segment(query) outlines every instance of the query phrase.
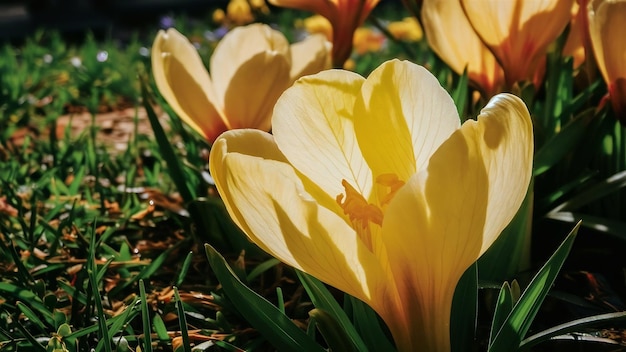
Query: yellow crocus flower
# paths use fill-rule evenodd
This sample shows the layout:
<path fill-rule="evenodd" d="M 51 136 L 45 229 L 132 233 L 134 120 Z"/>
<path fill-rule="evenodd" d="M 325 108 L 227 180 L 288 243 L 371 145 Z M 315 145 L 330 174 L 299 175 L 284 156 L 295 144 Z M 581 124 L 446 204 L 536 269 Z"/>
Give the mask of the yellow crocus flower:
<path fill-rule="evenodd" d="M 394 21 L 388 24 L 387 28 L 390 33 L 394 39 L 398 40 L 402 40 L 411 42 L 415 42 L 420 41 L 423 37 L 423 32 L 421 27 L 419 23 L 415 17 L 406 17 L 399 21 Z"/>
<path fill-rule="evenodd" d="M 217 187 L 232 218 L 254 243 L 280 260 L 366 302 L 378 313 L 387 324 L 400 351 L 450 351 L 450 314 L 454 290 L 463 272 L 485 252 L 512 218 L 521 204 L 531 177 L 533 146 L 532 124 L 527 108 L 519 98 L 508 94 L 497 95 L 484 108 L 476 121 L 470 120 L 461 125 L 453 101 L 434 76 L 422 67 L 406 61 L 393 60 L 382 64 L 366 78 L 350 71 L 332 70 L 301 78 L 280 97 L 273 111 L 273 134 L 251 129 L 228 131 L 218 138 L 211 151 L 209 165 Z"/>
<path fill-rule="evenodd" d="M 354 52 L 359 55 L 363 55 L 370 52 L 374 53 L 380 51 L 383 47 L 386 41 L 384 34 L 377 30 L 375 30 L 369 27 L 360 27 L 355 30 L 353 40 L 353 44 Z"/>
<path fill-rule="evenodd" d="M 320 15 L 313 15 L 302 20 L 302 25 L 305 30 L 310 34 L 319 33 L 324 35 L 327 39 L 327 40 L 332 42 L 332 26 L 330 22 L 324 17 Z"/>
<path fill-rule="evenodd" d="M 361 26 L 373 8 L 377 5 L 380 0 L 268 0 L 269 3 L 276 6 L 304 10 L 319 14 L 329 20 L 332 25 L 333 42 L 332 59 L 334 67 L 341 67 L 351 54 L 354 31 Z"/>
<path fill-rule="evenodd" d="M 427 40 L 434 52 L 453 70 L 458 74 L 462 74 L 467 69 L 468 77 L 474 86 L 479 89 L 485 98 L 489 98 L 497 93 L 501 92 L 504 87 L 504 72 L 494 56 L 473 29 L 463 10 L 459 1 L 439 0 L 425 0 L 422 5 L 421 16 Z"/>
<path fill-rule="evenodd" d="M 248 24 L 254 21 L 254 16 L 252 13 L 252 9 L 250 5 L 247 0 L 230 0 L 227 6 L 226 11 L 227 16 L 230 21 L 236 25 L 243 25 Z"/>
<path fill-rule="evenodd" d="M 545 58 L 549 45 L 561 34 L 571 18 L 571 10 L 573 6 L 574 0 L 555 0 L 539 1 L 517 0 L 460 0 L 466 15 L 473 28 L 483 41 L 490 49 L 504 70 L 507 84 L 511 87 L 515 82 L 531 80 L 538 84 L 537 74 L 541 75 L 544 70 Z"/>
<path fill-rule="evenodd" d="M 304 75 L 315 73 L 330 66 L 330 51 L 329 44 L 322 35 L 313 35 L 301 42 L 290 45 L 282 33 L 262 24 L 254 24 L 236 28 L 226 34 L 216 47 L 210 59 L 211 75 L 206 69 L 196 49 L 184 36 L 174 29 L 158 32 L 152 47 L 152 71 L 159 91 L 181 119 L 211 142 L 220 134 L 228 129 L 241 128 L 256 128 L 266 131 L 270 130 L 271 111 L 280 94 L 298 78 Z"/>
<path fill-rule="evenodd" d="M 592 46 L 599 69 L 607 85 L 611 102 L 616 116 L 622 123 L 626 123 L 626 40 L 624 40 L 624 32 L 623 27 L 626 22 L 626 1 L 620 0 L 591 0 L 588 10 L 589 30 Z"/>

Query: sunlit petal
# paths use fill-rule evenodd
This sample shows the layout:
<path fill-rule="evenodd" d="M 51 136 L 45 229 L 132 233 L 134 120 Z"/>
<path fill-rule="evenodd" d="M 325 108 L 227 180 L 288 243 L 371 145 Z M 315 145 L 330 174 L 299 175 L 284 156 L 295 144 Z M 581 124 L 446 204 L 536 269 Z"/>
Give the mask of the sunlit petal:
<path fill-rule="evenodd" d="M 456 283 L 463 273 L 492 243 L 517 212 L 530 181 L 533 146 L 532 124 L 524 103 L 517 97 L 510 95 L 497 95 L 483 110 L 477 121 L 469 120 L 442 145 L 432 157 L 427 169 L 415 175 L 397 194 L 389 206 L 383 224 L 383 240 L 388 250 L 390 263 L 404 306 L 401 310 L 415 319 L 407 329 L 398 328 L 394 335 L 397 341 L 410 341 L 410 347 L 415 350 L 444 351 L 449 349 L 449 319 L 451 302 Z"/>
<path fill-rule="evenodd" d="M 402 182 L 408 180 L 415 172 L 424 168 L 437 147 L 459 127 L 460 121 L 455 105 L 449 95 L 432 75 L 424 68 L 405 61 L 392 60 L 383 64 L 373 71 L 363 85 L 361 93 L 355 107 L 355 129 L 360 147 L 375 177 L 384 174 L 396 174 Z"/>
<path fill-rule="evenodd" d="M 156 84 L 161 94 L 182 120 L 210 141 L 214 140 L 218 135 L 226 130 L 227 126 L 218 109 L 215 105 L 216 101 L 211 80 L 196 49 L 184 36 L 172 28 L 165 31 L 159 31 L 152 46 L 152 69 Z"/>
<path fill-rule="evenodd" d="M 291 164 L 300 172 L 323 190 L 332 199 L 345 192 L 341 182 L 343 178 L 361 192 L 369 192 L 372 184 L 371 173 L 360 152 L 355 137 L 353 108 L 356 97 L 359 93 L 364 80 L 360 75 L 351 72 L 340 70 L 328 70 L 315 75 L 303 77 L 281 96 L 275 107 L 272 123 L 276 142 Z"/>

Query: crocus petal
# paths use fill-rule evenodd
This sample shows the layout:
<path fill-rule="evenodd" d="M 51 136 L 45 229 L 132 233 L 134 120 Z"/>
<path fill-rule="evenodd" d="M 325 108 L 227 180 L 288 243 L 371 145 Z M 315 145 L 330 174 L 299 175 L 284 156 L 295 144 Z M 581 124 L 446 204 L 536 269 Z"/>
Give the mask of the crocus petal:
<path fill-rule="evenodd" d="M 504 85 L 504 73 L 491 52 L 483 43 L 472 27 L 465 14 L 461 5 L 458 1 L 440 0 L 425 0 L 422 6 L 421 15 L 428 42 L 433 51 L 458 74 L 462 74 L 467 67 L 468 78 L 479 88 L 486 97 L 490 97 L 500 91 Z"/>
<path fill-rule="evenodd" d="M 273 130 L 277 144 L 292 165 L 307 178 L 317 185 L 334 201 L 337 195 L 342 194 L 345 190 L 340 181 L 344 179 L 361 192 L 369 192 L 372 184 L 371 173 L 361 154 L 355 137 L 353 125 L 355 116 L 352 112 L 355 100 L 365 79 L 356 73 L 340 70 L 330 70 L 301 78 L 281 96 L 274 109 Z"/>
<path fill-rule="evenodd" d="M 227 186 L 221 183 L 227 178 L 227 170 L 221 164 L 227 153 L 239 153 L 269 160 L 274 160 L 286 163 L 286 159 L 277 146 L 272 135 L 258 130 L 250 129 L 237 129 L 222 133 L 220 142 L 215 142 L 210 153 L 209 164 L 210 171 L 218 189 L 223 189 Z M 228 197 L 223 197 L 224 202 L 229 213 L 238 215 L 232 217 L 235 222 L 242 218 L 237 209 L 232 207 Z M 244 229 L 243 224 L 237 223 L 246 233 L 248 229 Z"/>
<path fill-rule="evenodd" d="M 290 75 L 292 82 L 303 76 L 317 73 L 323 70 L 331 68 L 331 59 L 330 52 L 332 49 L 332 44 L 328 42 L 323 34 L 314 34 L 309 36 L 305 39 L 290 46 L 291 54 L 291 68 Z"/>
<path fill-rule="evenodd" d="M 205 136 L 209 141 L 213 141 L 220 134 L 228 128 L 215 104 L 216 100 L 211 80 L 196 49 L 184 36 L 171 27 L 167 32 L 159 31 L 153 44 L 151 57 L 152 63 L 152 69 L 156 84 L 161 94 L 181 119 L 195 130 Z"/>
<path fill-rule="evenodd" d="M 225 132 L 213 145 L 210 160 L 210 169 L 231 216 L 253 242 L 269 253 L 287 264 L 304 271 L 337 288 L 365 301 L 371 301 L 370 287 L 381 286 L 380 281 L 387 279 L 378 262 L 357 237 L 355 231 L 340 217 L 317 203 L 305 190 L 294 169 L 287 163 L 277 160 L 276 149 L 270 136 L 260 136 L 264 132 L 253 130 Z M 264 152 L 258 152 L 259 148 L 268 153 L 268 159 L 263 157 Z"/>
<path fill-rule="evenodd" d="M 272 29 L 268 25 L 256 24 L 243 27 L 235 28 L 224 37 L 217 46 L 211 58 L 210 66 L 217 98 L 223 105 L 223 109 L 231 128 L 241 128 L 250 127 L 269 131 L 271 110 L 278 97 L 291 83 L 289 75 L 291 62 L 290 63 L 289 45 L 285 37 L 279 32 Z"/>
<path fill-rule="evenodd" d="M 483 110 L 477 121 L 469 120 L 445 141 L 433 155 L 426 169 L 413 176 L 398 192 L 389 205 L 383 222 L 382 239 L 387 249 L 392 272 L 396 281 L 403 306 L 393 313 L 383 312 L 400 349 L 412 350 L 449 351 L 449 321 L 452 298 L 456 284 L 465 270 L 490 246 L 516 213 L 523 200 L 531 178 L 533 145 L 532 123 L 524 103 L 514 95 L 502 94 L 493 98 Z M 404 319 L 393 318 L 400 314 Z"/>
<path fill-rule="evenodd" d="M 589 29 L 594 52 L 599 68 L 606 83 L 609 89 L 610 98 L 617 116 L 622 122 L 626 122 L 626 42 L 623 37 L 624 35 L 623 27 L 626 20 L 626 1 L 601 1 L 597 0 L 591 2 L 589 6 Z"/>
<path fill-rule="evenodd" d="M 510 1 L 490 0 L 485 1 L 461 0 L 466 15 L 476 32 L 491 50 L 503 68 L 506 76 L 507 83 L 511 85 L 517 81 L 531 80 L 549 45 L 558 37 L 569 22 L 571 10 L 574 0 L 556 0 L 534 1 L 514 0 Z"/>
<path fill-rule="evenodd" d="M 359 145 L 375 177 L 385 174 L 396 174 L 401 181 L 407 181 L 415 172 L 425 168 L 430 157 L 441 143 L 449 137 L 460 125 L 459 117 L 455 106 L 450 96 L 441 86 L 432 74 L 422 67 L 406 61 L 392 60 L 384 63 L 372 72 L 363 85 L 354 109 L 355 129 Z"/>

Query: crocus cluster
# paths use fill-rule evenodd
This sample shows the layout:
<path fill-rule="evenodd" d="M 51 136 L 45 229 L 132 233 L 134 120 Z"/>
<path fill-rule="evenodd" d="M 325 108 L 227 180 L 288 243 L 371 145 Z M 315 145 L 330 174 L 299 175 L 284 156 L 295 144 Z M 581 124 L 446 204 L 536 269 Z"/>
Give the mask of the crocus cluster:
<path fill-rule="evenodd" d="M 525 1 L 521 0 L 502 1 L 498 0 L 479 1 L 465 0 L 456 1 L 434 0 L 424 0 L 421 12 L 427 39 L 432 49 L 454 70 L 460 74 L 467 68 L 469 78 L 480 89 L 485 96 L 490 96 L 521 81 L 530 81 L 538 85 L 542 79 L 548 47 L 563 31 L 570 21 L 574 0 Z"/>

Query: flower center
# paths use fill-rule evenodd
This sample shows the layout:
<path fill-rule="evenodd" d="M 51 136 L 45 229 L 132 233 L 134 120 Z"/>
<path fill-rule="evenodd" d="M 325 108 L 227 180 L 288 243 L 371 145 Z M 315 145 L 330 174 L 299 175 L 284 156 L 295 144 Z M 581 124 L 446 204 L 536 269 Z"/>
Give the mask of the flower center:
<path fill-rule="evenodd" d="M 354 229 L 370 250 L 372 250 L 372 245 L 371 224 L 382 226 L 384 214 L 384 210 L 393 198 L 396 193 L 404 184 L 395 174 L 382 174 L 376 178 L 376 183 L 388 188 L 388 192 L 381 197 L 378 205 L 370 203 L 353 187 L 344 179 L 341 184 L 345 189 L 345 194 L 339 194 L 336 198 L 336 200 L 350 220 Z"/>

